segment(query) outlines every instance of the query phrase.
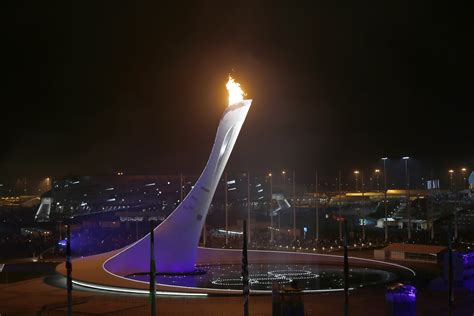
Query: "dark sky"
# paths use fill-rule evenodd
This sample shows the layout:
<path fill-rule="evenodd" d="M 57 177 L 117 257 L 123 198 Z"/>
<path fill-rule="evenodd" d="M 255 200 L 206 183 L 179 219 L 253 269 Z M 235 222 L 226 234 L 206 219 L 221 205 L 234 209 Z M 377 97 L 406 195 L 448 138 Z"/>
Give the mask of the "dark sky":
<path fill-rule="evenodd" d="M 301 171 L 362 167 L 377 163 L 381 156 L 399 157 L 409 155 L 424 163 L 442 166 L 466 164 L 474 167 L 473 124 L 473 1 L 445 3 L 437 6 L 428 1 L 357 1 L 344 5 L 329 1 L 292 6 L 290 1 L 265 5 L 258 1 L 240 2 L 234 6 L 208 1 L 175 1 L 170 5 L 128 3 L 122 6 L 117 1 L 64 3 L 15 1 L 15 7 L 3 8 L 9 17 L 3 43 L 4 56 L 2 71 L 4 79 L 0 125 L 2 144 L 0 154 L 0 174 L 14 176 L 112 173 L 121 170 L 131 174 L 186 172 L 199 173 L 208 157 L 220 116 L 227 104 L 225 83 L 230 72 L 254 101 L 229 163 L 232 170 L 264 170 L 286 168 Z"/>

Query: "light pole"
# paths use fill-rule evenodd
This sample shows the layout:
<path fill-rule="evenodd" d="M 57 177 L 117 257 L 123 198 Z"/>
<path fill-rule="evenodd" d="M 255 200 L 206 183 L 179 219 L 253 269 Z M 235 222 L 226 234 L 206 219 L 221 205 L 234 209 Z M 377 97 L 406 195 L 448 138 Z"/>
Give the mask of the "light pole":
<path fill-rule="evenodd" d="M 454 239 L 457 239 L 458 234 L 457 217 L 457 209 L 455 206 L 454 211 Z M 454 181 L 454 170 L 452 169 L 449 170 L 450 182 L 450 190 L 453 194 L 455 190 Z"/>
<path fill-rule="evenodd" d="M 380 169 L 376 169 L 374 170 L 375 174 L 376 182 L 377 191 L 380 191 L 380 183 L 379 181 Z"/>
<path fill-rule="evenodd" d="M 384 211 L 385 219 L 384 223 L 385 237 L 385 242 L 389 241 L 388 240 L 388 224 L 387 220 L 388 216 L 387 203 L 387 178 L 386 163 L 387 157 L 382 157 L 384 158 L 381 158 L 383 162 L 383 166 L 384 184 Z"/>
<path fill-rule="evenodd" d="M 463 167 L 462 169 L 461 167 L 462 177 L 463 183 L 462 188 L 465 188 L 466 184 L 467 177 L 466 179 L 467 168 Z"/>
<path fill-rule="evenodd" d="M 407 209 L 408 229 L 408 238 L 410 241 L 412 236 L 411 231 L 411 219 L 410 200 L 409 181 L 408 161 L 411 158 L 407 156 L 406 156 L 402 158 L 405 162 L 405 167 L 406 187 L 406 197 Z"/>
<path fill-rule="evenodd" d="M 293 235 L 295 241 L 296 239 L 296 203 L 295 183 L 295 171 L 293 171 L 293 207 Z"/>
<path fill-rule="evenodd" d="M 433 206 L 433 194 L 431 193 L 434 189 L 435 191 L 435 186 L 433 184 L 433 188 L 430 191 L 428 203 L 428 212 L 430 220 L 430 239 L 432 240 L 435 238 L 434 233 L 434 225 Z M 431 181 L 433 181 L 434 183 L 433 169 L 431 169 L 430 175 Z"/>
<path fill-rule="evenodd" d="M 454 189 L 454 184 L 453 180 L 454 174 L 454 170 L 452 169 L 449 170 L 450 182 L 450 189 L 453 193 Z"/>
<path fill-rule="evenodd" d="M 316 228 L 315 233 L 316 243 L 319 239 L 319 205 L 318 186 L 318 171 L 316 171 L 315 176 L 315 202 L 316 216 L 315 221 L 316 219 Z"/>
<path fill-rule="evenodd" d="M 342 209 L 341 211 L 342 204 L 341 206 L 342 201 L 341 182 L 341 178 L 342 174 L 341 170 L 339 170 L 338 177 L 338 196 L 339 194 L 338 203 L 338 215 L 340 219 L 342 216 Z M 342 228 L 342 223 L 343 222 L 339 221 L 339 238 L 341 242 L 343 239 Z"/>
<path fill-rule="evenodd" d="M 467 168 L 463 168 L 465 167 L 461 168 L 462 176 L 462 188 L 464 189 L 466 186 L 466 176 Z"/>
<path fill-rule="evenodd" d="M 251 206 L 250 195 L 250 172 L 247 172 L 247 212 L 247 218 L 248 224 L 247 222 L 248 228 L 248 242 L 250 245 L 251 241 L 251 237 L 250 222 L 250 210 Z"/>
<path fill-rule="evenodd" d="M 355 192 L 358 192 L 358 178 L 359 172 L 360 171 L 356 170 L 353 172 L 355 176 Z"/>
<path fill-rule="evenodd" d="M 274 238 L 274 230 L 273 219 L 272 200 L 272 189 L 273 191 L 272 185 L 273 187 L 272 178 L 272 174 L 271 172 L 268 174 L 270 186 L 270 197 L 269 201 L 270 217 L 271 225 L 270 232 L 271 242 L 273 242 Z"/>
<path fill-rule="evenodd" d="M 226 232 L 225 241 L 226 247 L 228 247 L 228 185 L 227 176 L 227 172 L 225 172 L 224 177 L 225 195 L 225 228 Z"/>

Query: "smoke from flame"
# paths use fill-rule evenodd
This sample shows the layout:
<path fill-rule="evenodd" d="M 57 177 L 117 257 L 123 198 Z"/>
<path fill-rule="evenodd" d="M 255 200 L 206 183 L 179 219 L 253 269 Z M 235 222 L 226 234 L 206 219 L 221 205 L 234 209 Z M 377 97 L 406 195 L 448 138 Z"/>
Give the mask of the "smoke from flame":
<path fill-rule="evenodd" d="M 236 103 L 240 102 L 244 100 L 244 96 L 245 94 L 241 87 L 239 83 L 235 82 L 235 80 L 230 76 L 229 75 L 229 79 L 226 85 L 226 87 L 228 91 L 229 96 L 228 97 L 228 104 L 229 106 Z"/>

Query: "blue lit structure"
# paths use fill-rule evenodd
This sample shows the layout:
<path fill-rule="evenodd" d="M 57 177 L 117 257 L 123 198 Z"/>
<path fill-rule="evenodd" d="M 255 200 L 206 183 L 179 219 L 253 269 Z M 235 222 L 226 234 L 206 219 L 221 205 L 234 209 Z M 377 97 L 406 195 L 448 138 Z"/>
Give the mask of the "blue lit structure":
<path fill-rule="evenodd" d="M 387 310 L 387 315 L 392 316 L 416 316 L 416 288 L 411 285 L 406 285 L 399 283 L 392 286 L 388 287 L 386 292 Z"/>
<path fill-rule="evenodd" d="M 474 289 L 474 251 L 464 251 L 462 252 L 453 252 L 453 282 L 455 287 L 462 287 Z M 446 255 L 444 259 L 443 269 L 444 271 L 444 280 L 447 281 L 448 279 L 448 256 Z"/>

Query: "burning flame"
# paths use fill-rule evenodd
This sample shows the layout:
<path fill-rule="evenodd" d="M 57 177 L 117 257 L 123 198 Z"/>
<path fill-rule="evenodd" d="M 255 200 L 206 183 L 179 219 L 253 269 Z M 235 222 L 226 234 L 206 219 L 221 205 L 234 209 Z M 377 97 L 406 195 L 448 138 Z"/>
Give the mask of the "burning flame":
<path fill-rule="evenodd" d="M 228 104 L 229 106 L 236 103 L 240 102 L 244 100 L 244 96 L 245 94 L 241 87 L 239 83 L 235 82 L 235 81 L 229 74 L 229 79 L 226 85 L 227 90 L 229 95 L 228 100 Z"/>

